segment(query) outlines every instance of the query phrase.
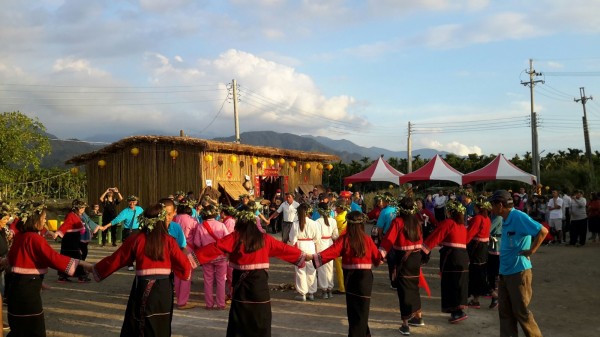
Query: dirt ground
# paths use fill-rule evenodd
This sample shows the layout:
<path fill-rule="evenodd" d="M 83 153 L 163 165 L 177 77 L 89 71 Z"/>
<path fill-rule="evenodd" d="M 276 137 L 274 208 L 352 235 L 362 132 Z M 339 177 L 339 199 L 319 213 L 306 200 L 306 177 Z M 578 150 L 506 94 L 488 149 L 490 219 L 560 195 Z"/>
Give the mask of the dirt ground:
<path fill-rule="evenodd" d="M 544 246 L 533 256 L 534 292 L 531 308 L 545 337 L 600 336 L 600 290 L 600 244 L 590 243 L 582 247 L 558 246 Z M 57 284 L 56 271 L 51 271 L 46 277 L 46 283 L 53 288 L 43 292 L 43 298 L 48 336 L 114 336 L 119 334 L 128 295 L 133 278 L 133 273 L 123 269 L 101 283 L 79 284 Z M 347 336 L 347 324 L 344 297 L 340 294 L 332 299 L 301 303 L 293 300 L 294 292 L 276 290 L 282 284 L 294 284 L 293 267 L 273 258 L 270 271 L 273 318 L 272 324 L 273 336 Z M 448 315 L 440 312 L 440 285 L 438 275 L 439 254 L 434 250 L 431 262 L 423 269 L 432 290 L 431 298 L 422 294 L 425 327 L 411 327 L 411 334 L 417 336 L 499 336 L 498 311 L 488 309 L 489 299 L 483 299 L 482 309 L 468 309 L 469 319 L 453 326 L 447 322 Z M 175 310 L 173 321 L 173 336 L 224 336 L 227 323 L 228 311 L 204 311 L 202 272 L 198 270 L 194 273 L 191 300 L 199 307 L 189 310 Z M 369 322 L 373 336 L 400 336 L 398 330 L 400 318 L 397 297 L 389 287 L 386 265 L 374 269 L 375 277 Z M 101 247 L 92 243 L 88 260 L 94 262 L 115 251 L 114 247 Z M 52 243 L 57 250 L 59 245 Z"/>

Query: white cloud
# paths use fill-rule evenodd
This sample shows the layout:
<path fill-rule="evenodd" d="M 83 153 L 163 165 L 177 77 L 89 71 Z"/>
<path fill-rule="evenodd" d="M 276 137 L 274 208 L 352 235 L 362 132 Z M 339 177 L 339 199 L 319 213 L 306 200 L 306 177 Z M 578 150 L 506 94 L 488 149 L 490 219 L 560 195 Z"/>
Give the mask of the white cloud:
<path fill-rule="evenodd" d="M 269 39 L 280 39 L 285 37 L 285 33 L 281 30 L 277 29 L 270 28 L 272 29 L 264 29 L 263 32 L 264 36 L 268 38 Z"/>
<path fill-rule="evenodd" d="M 64 58 L 60 58 L 54 63 L 53 70 L 56 73 L 65 73 L 67 72 L 84 74 L 93 77 L 103 77 L 108 75 L 108 73 L 102 70 L 95 68 L 91 67 L 89 61 L 84 59 Z"/>
<path fill-rule="evenodd" d="M 527 17 L 521 13 L 509 12 L 504 12 L 485 17 L 475 22 L 464 24 L 449 24 L 437 26 L 432 28 L 422 36 L 416 38 L 414 41 L 424 41 L 424 45 L 437 49 L 443 49 L 460 48 L 474 44 L 482 44 L 495 41 L 510 40 L 517 40 L 535 37 L 547 34 L 547 32 L 540 29 L 531 23 Z"/>
<path fill-rule="evenodd" d="M 478 155 L 482 155 L 482 151 L 480 147 L 475 145 L 469 146 L 461 143 L 457 141 L 451 141 L 447 143 L 442 143 L 436 140 L 426 139 L 421 142 L 424 147 L 429 148 L 435 149 L 441 151 L 445 151 L 453 153 L 457 155 L 463 156 L 474 153 Z"/>

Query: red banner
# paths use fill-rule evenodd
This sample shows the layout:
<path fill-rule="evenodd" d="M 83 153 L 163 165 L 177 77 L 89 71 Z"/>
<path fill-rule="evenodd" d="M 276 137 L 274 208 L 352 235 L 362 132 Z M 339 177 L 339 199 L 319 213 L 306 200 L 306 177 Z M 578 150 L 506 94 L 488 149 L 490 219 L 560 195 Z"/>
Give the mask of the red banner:
<path fill-rule="evenodd" d="M 260 195 L 260 176 L 256 175 L 255 177 L 254 175 L 254 191 L 255 197 L 259 197 Z"/>
<path fill-rule="evenodd" d="M 274 168 L 265 168 L 264 171 L 264 176 L 279 176 L 279 173 L 278 169 Z"/>

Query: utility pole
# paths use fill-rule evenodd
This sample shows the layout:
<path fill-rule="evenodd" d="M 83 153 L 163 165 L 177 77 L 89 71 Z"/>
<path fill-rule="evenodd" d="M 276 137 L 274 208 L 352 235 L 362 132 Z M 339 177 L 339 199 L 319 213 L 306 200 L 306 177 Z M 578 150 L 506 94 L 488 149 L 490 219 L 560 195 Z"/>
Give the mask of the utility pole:
<path fill-rule="evenodd" d="M 235 133 L 235 143 L 240 143 L 239 121 L 238 115 L 237 102 L 237 83 L 235 79 L 233 79 L 232 82 L 233 99 L 234 113 Z"/>
<path fill-rule="evenodd" d="M 529 81 L 525 82 L 521 81 L 521 84 L 525 86 L 529 86 L 530 90 L 531 118 L 532 148 L 532 172 L 536 177 L 536 181 L 539 185 L 540 181 L 540 164 L 538 143 L 537 122 L 537 115 L 534 109 L 534 88 L 537 83 L 544 83 L 544 80 L 534 80 L 536 76 L 540 76 L 543 74 L 534 71 L 533 66 L 533 59 L 529 60 L 530 67 L 528 72 L 526 72 L 530 77 Z"/>
<path fill-rule="evenodd" d="M 412 171 L 412 148 L 411 135 L 412 131 L 411 127 L 411 123 L 409 120 L 408 124 L 408 128 L 407 147 L 407 173 L 411 173 Z"/>
<path fill-rule="evenodd" d="M 588 97 L 585 96 L 585 88 L 580 86 L 580 99 L 574 99 L 575 102 L 581 102 L 583 109 L 583 118 L 582 116 L 583 124 L 584 138 L 586 154 L 589 163 L 590 181 L 592 186 L 595 186 L 595 175 L 591 147 L 589 136 L 589 132 L 588 127 L 586 109 L 586 104 L 587 100 L 592 100 L 593 98 L 592 96 Z"/>

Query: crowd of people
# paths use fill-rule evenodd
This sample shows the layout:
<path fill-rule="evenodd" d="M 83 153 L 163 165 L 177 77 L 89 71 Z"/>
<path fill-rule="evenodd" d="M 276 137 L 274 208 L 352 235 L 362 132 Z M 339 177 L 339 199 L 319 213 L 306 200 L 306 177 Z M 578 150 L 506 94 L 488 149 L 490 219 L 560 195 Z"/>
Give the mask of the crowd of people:
<path fill-rule="evenodd" d="M 528 307 L 531 297 L 531 254 L 535 253 L 550 231 L 556 241 L 566 240 L 565 231 L 570 234 L 570 245 L 584 245 L 589 227 L 593 241 L 597 240 L 600 204 L 596 195 L 589 204 L 578 189 L 571 198 L 554 190 L 544 208 L 540 206 L 540 195 L 529 198 L 525 192 L 513 193 L 504 190 L 476 195 L 469 185 L 457 193 L 444 191 L 418 198 L 411 194 L 397 198 L 388 192 L 375 196 L 373 208 L 367 213 L 364 199 L 360 194 L 343 191 L 339 193 L 314 191 L 304 197 L 278 191 L 270 202 L 261 202 L 246 194 L 240 196 L 237 206 L 218 204 L 218 197 L 205 192 L 197 202 L 192 194 L 179 192 L 142 208 L 135 194 L 124 198 L 116 187 L 106 189 L 88 215 L 85 211 L 88 206 L 83 200 L 74 200 L 70 211 L 56 233 L 44 228 L 47 212 L 44 204 L 26 201 L 16 206 L 0 201 L 0 262 L 6 282 L 3 293 L 8 306 L 9 336 L 45 336 L 44 316 L 40 294 L 48 268 L 57 269 L 59 282 L 68 283 L 74 275 L 79 282 L 101 281 L 125 266 L 135 274 L 120 335 L 170 336 L 173 309 L 190 310 L 196 306 L 189 301 L 193 269 L 203 268 L 205 310 L 223 310 L 230 304 L 227 336 L 270 336 L 272 319 L 268 279 L 269 257 L 275 257 L 295 265 L 295 299 L 301 302 L 332 298 L 336 294 L 345 295 L 349 336 L 371 336 L 368 323 L 373 277 L 372 268 L 387 262 L 390 286 L 398 295 L 400 314 L 399 334 L 410 335 L 411 328 L 426 325 L 421 308 L 420 288 L 428 288 L 421 269 L 429 261 L 432 250 L 440 245 L 441 311 L 449 314 L 448 323 L 456 324 L 468 318 L 466 308 L 480 308 L 482 296 L 491 296 L 490 309 L 499 308 L 501 336 L 516 336 L 518 323 L 528 336 L 542 336 Z M 93 264 L 86 262 L 88 244 L 94 235 L 101 235 L 101 246 L 111 243 L 117 247 L 118 227 L 122 226 L 122 243 L 112 254 Z M 45 238 L 61 239 L 60 254 L 54 251 Z M 117 213 L 117 205 L 125 199 L 128 205 Z M 373 232 L 365 231 L 366 224 L 373 224 Z M 100 224 L 91 221 L 101 216 Z"/>

